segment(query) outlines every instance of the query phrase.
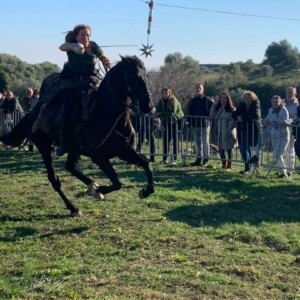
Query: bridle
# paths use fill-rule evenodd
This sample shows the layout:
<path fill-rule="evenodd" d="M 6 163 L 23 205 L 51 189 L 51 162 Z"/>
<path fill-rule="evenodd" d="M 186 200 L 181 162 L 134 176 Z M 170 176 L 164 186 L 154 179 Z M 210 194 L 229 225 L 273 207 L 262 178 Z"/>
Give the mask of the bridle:
<path fill-rule="evenodd" d="M 126 136 L 116 129 L 117 124 L 118 124 L 121 119 L 127 113 L 126 109 L 125 111 L 122 111 L 115 121 L 112 127 L 102 118 L 100 116 L 99 120 L 103 125 L 109 129 L 110 129 L 108 133 L 102 141 L 97 145 L 95 145 L 91 144 L 90 146 L 94 149 L 98 149 L 103 146 L 108 139 L 112 134 L 113 132 L 117 134 L 123 138 L 129 143 L 130 139 L 135 133 L 133 128 L 131 124 L 130 128 L 130 132 L 129 136 Z M 126 88 L 125 93 L 123 92 L 125 100 L 128 97 L 132 90 L 131 86 L 128 83 L 128 73 L 126 69 L 125 68 L 124 79 L 124 85 Z M 112 87 L 111 83 L 110 82 L 109 76 L 108 75 L 105 79 L 108 88 L 110 93 L 115 96 L 118 95 L 118 91 L 115 91 Z M 120 104 L 124 106 L 124 103 Z"/>
<path fill-rule="evenodd" d="M 124 115 L 126 112 L 127 111 L 123 111 L 118 117 L 110 130 L 103 140 L 97 145 L 93 145 L 92 143 L 91 147 L 94 149 L 98 149 L 104 145 L 104 144 L 111 135 L 114 132 L 121 136 L 122 137 L 128 142 L 134 133 L 135 133 L 132 126 L 131 125 L 130 135 L 128 136 L 126 136 L 121 133 L 117 130 L 115 129 L 117 125 L 120 120 Z M 107 128 L 111 128 L 110 127 L 101 117 L 100 120 Z"/>
<path fill-rule="evenodd" d="M 106 75 L 102 83 L 106 85 L 110 93 L 116 97 L 120 97 L 126 99 L 130 97 L 131 99 L 136 98 L 138 99 L 145 96 L 149 92 L 143 94 L 133 95 L 133 88 L 130 82 L 129 78 L 129 74 L 128 69 L 124 68 L 123 80 L 117 84 L 116 88 L 114 88 L 110 81 L 112 80 L 109 74 Z M 105 127 L 109 129 L 109 131 L 105 137 L 100 143 L 96 145 L 90 144 L 93 149 L 97 149 L 103 146 L 112 134 L 113 133 L 117 134 L 123 138 L 128 142 L 129 142 L 131 138 L 135 133 L 134 128 L 130 122 L 130 132 L 129 136 L 126 136 L 116 129 L 116 127 L 121 119 L 128 112 L 123 110 L 120 114 L 116 119 L 112 127 L 102 118 L 98 116 L 98 119 Z M 123 87 L 122 91 L 120 91 L 121 84 Z M 121 105 L 127 105 L 123 101 Z M 115 72 L 118 70 L 112 70 L 111 71 Z M 141 74 L 137 76 L 142 77 Z M 134 106 L 137 103 L 133 103 Z"/>

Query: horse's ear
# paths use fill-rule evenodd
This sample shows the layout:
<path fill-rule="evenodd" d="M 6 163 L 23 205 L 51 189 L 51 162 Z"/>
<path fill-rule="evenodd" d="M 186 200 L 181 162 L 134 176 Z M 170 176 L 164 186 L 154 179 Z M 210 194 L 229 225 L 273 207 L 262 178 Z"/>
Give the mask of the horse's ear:
<path fill-rule="evenodd" d="M 122 61 L 124 61 L 130 64 L 131 60 L 130 61 L 130 57 L 126 56 L 125 57 L 119 54 L 120 58 L 121 56 Z"/>

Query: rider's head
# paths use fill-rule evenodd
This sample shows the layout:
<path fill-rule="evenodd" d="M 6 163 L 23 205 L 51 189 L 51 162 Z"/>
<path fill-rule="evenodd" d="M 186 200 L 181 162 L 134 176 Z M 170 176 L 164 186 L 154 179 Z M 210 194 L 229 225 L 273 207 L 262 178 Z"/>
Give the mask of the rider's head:
<path fill-rule="evenodd" d="M 89 25 L 79 24 L 80 25 L 76 25 L 73 30 L 67 32 L 67 34 L 65 38 L 65 42 L 68 43 L 76 43 L 81 41 L 78 41 L 78 37 L 84 32 L 85 34 L 87 33 L 89 37 L 91 33 L 91 28 Z"/>

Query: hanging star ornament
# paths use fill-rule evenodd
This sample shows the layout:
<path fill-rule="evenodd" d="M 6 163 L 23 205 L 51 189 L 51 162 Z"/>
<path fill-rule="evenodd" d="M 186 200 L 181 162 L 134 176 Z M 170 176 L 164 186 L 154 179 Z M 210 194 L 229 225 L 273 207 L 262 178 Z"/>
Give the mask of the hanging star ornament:
<path fill-rule="evenodd" d="M 152 50 L 153 45 L 153 43 L 150 47 L 148 43 L 147 45 L 142 44 L 143 48 L 142 48 L 138 50 L 142 51 L 142 54 L 140 55 L 145 55 L 146 59 L 148 56 L 152 56 L 152 54 L 151 53 L 155 50 Z"/>

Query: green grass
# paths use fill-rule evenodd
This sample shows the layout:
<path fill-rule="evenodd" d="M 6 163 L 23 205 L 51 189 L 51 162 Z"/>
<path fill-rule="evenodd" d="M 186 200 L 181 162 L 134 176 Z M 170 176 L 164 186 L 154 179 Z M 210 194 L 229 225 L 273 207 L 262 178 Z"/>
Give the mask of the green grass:
<path fill-rule="evenodd" d="M 300 299 L 300 192 L 299 188 L 300 176 L 295 173 L 293 181 L 278 180 L 273 173 L 269 179 L 262 177 L 263 171 L 259 177 L 242 176 L 237 172 L 243 167 L 236 162 L 231 173 L 220 170 L 218 164 L 208 169 L 184 166 L 166 167 L 154 163 L 156 192 L 145 200 L 138 199 L 138 191 L 145 183 L 145 176 L 141 170 L 118 161 L 114 164 L 124 184 L 124 189 L 107 195 L 106 201 L 98 202 L 85 195 L 86 186 L 63 171 L 63 159 L 58 159 L 56 163 L 65 192 L 83 212 L 82 218 L 71 218 L 61 199 L 52 189 L 49 183 L 39 155 L 15 151 L 7 152 L 1 151 L 0 156 L 0 299 Z M 85 159 L 81 166 L 88 175 L 96 179 L 98 183 L 107 184 L 108 180 Z"/>

